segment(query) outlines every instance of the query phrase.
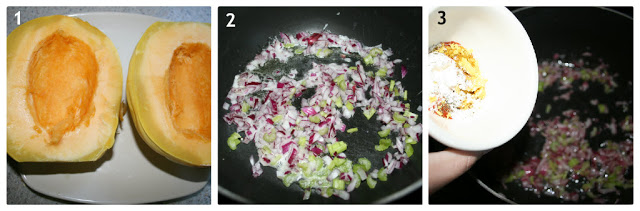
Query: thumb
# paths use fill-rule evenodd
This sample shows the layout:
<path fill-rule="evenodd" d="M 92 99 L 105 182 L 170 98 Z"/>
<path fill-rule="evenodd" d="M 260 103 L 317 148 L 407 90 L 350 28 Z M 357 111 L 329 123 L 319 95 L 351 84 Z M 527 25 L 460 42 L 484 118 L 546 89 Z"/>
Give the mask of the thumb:
<path fill-rule="evenodd" d="M 449 148 L 439 152 L 429 153 L 429 194 L 431 194 L 438 190 L 461 175 L 472 167 L 475 162 L 483 155 L 489 151 L 465 151 Z"/>

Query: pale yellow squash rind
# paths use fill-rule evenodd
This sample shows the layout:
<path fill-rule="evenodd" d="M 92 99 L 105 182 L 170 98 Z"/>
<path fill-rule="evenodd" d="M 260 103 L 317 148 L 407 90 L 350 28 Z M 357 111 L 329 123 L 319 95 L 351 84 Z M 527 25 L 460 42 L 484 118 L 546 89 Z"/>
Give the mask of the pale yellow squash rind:
<path fill-rule="evenodd" d="M 126 92 L 129 108 L 137 130 L 142 139 L 154 150 L 175 162 L 192 166 L 211 166 L 211 147 L 210 138 L 206 140 L 186 136 L 174 128 L 167 105 L 165 77 L 168 71 L 175 49 L 185 43 L 202 43 L 208 45 L 211 49 L 211 24 L 190 22 L 156 22 L 148 28 L 138 43 L 130 61 Z"/>
<path fill-rule="evenodd" d="M 118 123 L 118 113 L 122 96 L 122 68 L 116 48 L 108 37 L 99 30 L 88 23 L 77 18 L 58 15 L 42 17 L 27 22 L 16 28 L 7 38 L 7 153 L 18 162 L 45 162 L 49 161 L 70 162 L 95 161 L 113 146 L 115 133 Z M 87 44 L 95 55 L 99 69 L 97 75 L 97 87 L 92 99 L 95 111 L 90 118 L 88 124 L 81 124 L 73 130 L 66 132 L 58 144 L 47 144 L 48 138 L 47 132 L 37 131 L 34 127 L 36 123 L 27 104 L 28 68 L 32 53 L 41 41 L 59 29 Z"/>

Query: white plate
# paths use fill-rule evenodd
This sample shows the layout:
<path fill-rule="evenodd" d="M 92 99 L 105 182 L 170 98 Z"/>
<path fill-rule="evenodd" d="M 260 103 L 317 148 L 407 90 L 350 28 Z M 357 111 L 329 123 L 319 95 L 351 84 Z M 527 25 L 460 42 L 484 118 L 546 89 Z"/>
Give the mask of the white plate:
<path fill-rule="evenodd" d="M 485 150 L 500 146 L 515 136 L 523 127 L 531 114 L 537 97 L 538 73 L 536 57 L 533 47 L 526 31 L 514 15 L 504 7 L 441 7 L 433 10 L 429 16 L 429 46 L 446 41 L 455 41 L 472 50 L 483 76 L 487 78 L 485 99 L 478 106 L 478 111 L 470 119 L 445 119 L 429 112 L 429 135 L 445 145 L 458 149 L 476 151 Z M 445 11 L 445 24 L 436 24 L 442 21 L 439 11 Z"/>
<path fill-rule="evenodd" d="M 188 195 L 197 192 L 205 186 L 210 178 L 211 168 L 196 168 L 183 166 L 175 163 L 154 152 L 138 135 L 128 113 L 121 125 L 120 133 L 116 135 L 114 147 L 106 152 L 104 156 L 96 162 L 76 163 L 20 163 L 19 170 L 23 180 L 32 189 L 49 196 L 72 201 L 86 203 L 146 203 L 172 199 Z M 121 60 L 125 86 L 130 58 L 137 43 L 149 26 L 157 21 L 168 21 L 163 19 L 141 15 L 121 13 L 86 13 L 70 15 L 85 20 L 105 33 L 113 41 Z M 123 85 L 123 101 L 125 98 L 125 90 Z"/>

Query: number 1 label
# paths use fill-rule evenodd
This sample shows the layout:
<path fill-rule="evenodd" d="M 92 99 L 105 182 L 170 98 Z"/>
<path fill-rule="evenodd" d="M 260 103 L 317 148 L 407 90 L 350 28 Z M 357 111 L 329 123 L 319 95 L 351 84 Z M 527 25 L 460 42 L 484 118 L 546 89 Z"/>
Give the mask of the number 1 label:
<path fill-rule="evenodd" d="M 17 25 L 20 25 L 20 11 L 17 12 L 17 14 L 16 12 L 14 16 L 17 17 Z"/>

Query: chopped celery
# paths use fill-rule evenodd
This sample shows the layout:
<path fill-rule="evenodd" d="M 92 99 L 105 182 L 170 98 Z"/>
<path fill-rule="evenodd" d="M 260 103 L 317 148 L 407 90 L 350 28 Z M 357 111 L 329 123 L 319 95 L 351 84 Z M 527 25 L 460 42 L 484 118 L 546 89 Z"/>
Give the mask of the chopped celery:
<path fill-rule="evenodd" d="M 342 74 L 340 75 L 333 80 L 335 83 L 339 83 L 340 82 L 345 81 L 345 74 Z"/>
<path fill-rule="evenodd" d="M 378 171 L 378 179 L 381 181 L 387 181 L 387 174 L 384 168 L 380 168 Z"/>
<path fill-rule="evenodd" d="M 547 104 L 545 109 L 545 113 L 547 114 L 551 111 L 552 107 L 550 104 Z"/>
<path fill-rule="evenodd" d="M 380 55 L 384 52 L 379 48 L 374 48 L 369 51 L 369 55 L 374 56 Z"/>
<path fill-rule="evenodd" d="M 365 65 L 369 65 L 373 64 L 373 57 L 371 55 L 367 55 L 363 60 L 365 64 Z"/>
<path fill-rule="evenodd" d="M 337 165 L 338 170 L 341 172 L 347 172 L 351 170 L 352 168 L 352 161 L 345 159 L 345 162 L 344 162 L 339 165 Z"/>
<path fill-rule="evenodd" d="M 408 91 L 406 90 L 404 90 L 403 99 L 406 101 L 408 98 Z"/>
<path fill-rule="evenodd" d="M 346 106 L 347 109 L 351 111 L 353 111 L 354 107 L 352 103 L 349 101 L 347 101 Z"/>
<path fill-rule="evenodd" d="M 410 137 L 407 137 L 405 140 L 406 143 L 409 144 L 417 144 L 417 140 L 414 139 Z"/>
<path fill-rule="evenodd" d="M 310 188 L 312 187 L 313 183 L 313 181 L 309 179 L 303 179 L 299 181 L 298 182 L 301 188 L 305 189 Z"/>
<path fill-rule="evenodd" d="M 319 131 L 318 129 L 318 134 L 322 136 L 323 135 L 327 134 L 329 129 L 327 128 L 329 127 L 325 127 L 321 128 Z"/>
<path fill-rule="evenodd" d="M 327 168 L 330 170 L 333 170 L 335 167 L 343 165 L 346 161 L 346 159 L 336 158 L 334 159 L 333 159 L 330 163 Z"/>
<path fill-rule="evenodd" d="M 598 107 L 599 113 L 603 114 L 604 112 L 604 114 L 608 113 L 608 109 L 606 105 L 604 104 L 598 104 Z"/>
<path fill-rule="evenodd" d="M 333 189 L 331 188 L 327 188 L 325 192 L 326 195 L 328 196 L 332 196 L 333 194 Z"/>
<path fill-rule="evenodd" d="M 380 139 L 379 141 L 379 145 L 376 145 L 375 148 L 377 151 L 383 151 L 387 149 L 387 148 L 391 146 L 392 142 L 391 139 Z"/>
<path fill-rule="evenodd" d="M 373 108 L 368 109 L 370 110 L 365 110 L 363 113 L 367 119 L 368 121 L 376 112 L 377 111 Z"/>
<path fill-rule="evenodd" d="M 326 118 L 326 116 L 327 118 L 329 114 L 323 111 L 322 112 L 321 110 L 320 115 Z"/>
<path fill-rule="evenodd" d="M 353 180 L 355 180 L 356 184 L 355 183 L 355 188 L 359 188 L 360 184 L 361 184 L 361 180 L 359 176 L 360 175 L 354 172 L 354 176 Z"/>
<path fill-rule="evenodd" d="M 404 123 L 406 120 L 406 118 L 398 113 L 399 112 L 394 112 L 393 118 L 395 122 L 396 121 L 398 123 Z"/>
<path fill-rule="evenodd" d="M 408 117 L 415 116 L 416 120 L 417 119 L 419 115 L 411 112 L 407 110 L 406 110 L 403 115 L 404 117 Z"/>
<path fill-rule="evenodd" d="M 335 97 L 334 101 L 336 106 L 339 108 L 342 108 L 343 104 L 341 97 L 338 95 L 339 96 Z"/>
<path fill-rule="evenodd" d="M 369 171 L 371 167 L 371 162 L 366 158 L 359 158 L 358 161 L 359 164 L 363 165 L 365 171 Z"/>
<path fill-rule="evenodd" d="M 337 178 L 333 180 L 333 188 L 337 190 L 344 190 L 345 188 L 345 181 Z"/>
<path fill-rule="evenodd" d="M 277 115 L 271 119 L 273 120 L 272 121 L 277 124 L 283 119 L 283 115 Z"/>
<path fill-rule="evenodd" d="M 284 47 L 287 48 L 291 48 L 295 46 L 295 44 L 291 43 L 288 43 L 284 44 Z"/>
<path fill-rule="evenodd" d="M 395 80 L 391 80 L 390 83 L 389 87 L 389 91 L 392 91 L 394 88 L 395 84 Z"/>
<path fill-rule="evenodd" d="M 383 145 L 375 145 L 375 149 L 378 151 L 382 151 L 386 150 L 389 146 Z"/>
<path fill-rule="evenodd" d="M 234 150 L 238 147 L 237 146 L 241 141 L 238 139 L 242 137 L 236 132 L 235 132 L 228 138 L 227 143 L 230 148 L 230 149 Z"/>
<path fill-rule="evenodd" d="M 279 154 L 277 155 L 276 155 L 275 159 L 272 159 L 270 163 L 270 165 L 275 166 L 276 163 L 277 165 L 277 162 L 283 157 L 281 156 L 283 155 Z"/>
<path fill-rule="evenodd" d="M 403 128 L 407 128 L 411 127 L 411 125 L 407 123 L 405 123 L 404 125 L 403 123 Z"/>
<path fill-rule="evenodd" d="M 516 179 L 515 175 L 511 174 L 508 178 L 504 180 L 505 183 L 509 183 Z"/>
<path fill-rule="evenodd" d="M 405 146 L 405 151 L 408 157 L 411 157 L 412 156 L 414 151 L 412 145 L 408 144 L 406 145 Z"/>
<path fill-rule="evenodd" d="M 578 171 L 582 172 L 587 171 L 590 167 L 590 162 L 583 162 L 581 169 Z M 619 165 L 618 167 L 620 167 Z"/>
<path fill-rule="evenodd" d="M 376 73 L 376 76 L 383 77 L 385 77 L 387 74 L 387 69 L 385 68 L 381 68 L 383 69 L 379 69 Z"/>
<path fill-rule="evenodd" d="M 262 151 L 263 149 L 264 153 L 269 154 L 271 153 L 271 151 L 269 147 L 265 145 L 264 147 L 263 145 Z"/>
<path fill-rule="evenodd" d="M 228 138 L 231 139 L 237 139 L 241 138 L 241 134 L 240 136 L 237 132 L 235 132 Z"/>
<path fill-rule="evenodd" d="M 242 104 L 241 110 L 243 113 L 247 113 L 249 111 L 250 105 L 245 101 L 243 101 Z"/>
<path fill-rule="evenodd" d="M 369 175 L 366 180 L 367 180 L 367 184 L 371 190 L 372 189 L 375 188 L 375 187 L 377 183 L 377 181 L 370 176 L 372 175 Z"/>
<path fill-rule="evenodd" d="M 387 137 L 390 133 L 390 129 L 386 129 L 382 131 L 379 131 L 378 134 L 381 138 Z"/>
<path fill-rule="evenodd" d="M 294 53 L 297 54 L 302 54 L 304 52 L 304 48 L 299 48 L 295 50 Z"/>
<path fill-rule="evenodd" d="M 322 100 L 320 103 L 320 105 L 321 107 L 325 107 L 327 104 L 326 100 Z"/>
<path fill-rule="evenodd" d="M 333 144 L 328 144 L 327 146 L 329 150 L 330 154 L 330 155 L 334 155 L 334 153 L 340 153 L 346 150 L 347 149 L 347 145 L 345 142 L 341 141 L 340 141 Z"/>
<path fill-rule="evenodd" d="M 575 166 L 579 163 L 579 160 L 576 158 L 572 158 L 568 163 L 569 167 L 573 168 Z"/>
<path fill-rule="evenodd" d="M 392 144 L 392 140 L 390 139 L 380 139 L 379 142 L 380 145 L 384 145 L 389 146 Z"/>
<path fill-rule="evenodd" d="M 290 89 L 291 93 L 289 97 L 290 98 L 294 96 L 296 92 L 296 88 L 292 88 Z"/>
<path fill-rule="evenodd" d="M 272 128 L 270 132 L 269 133 L 265 133 L 263 137 L 263 138 L 265 141 L 270 143 L 271 142 L 275 141 L 275 140 L 277 136 L 277 132 L 275 128 Z"/>
<path fill-rule="evenodd" d="M 303 176 L 306 177 L 310 177 L 309 170 L 310 170 L 309 167 L 309 163 L 307 162 L 299 162 L 297 165 L 298 167 L 302 169 Z"/>
<path fill-rule="evenodd" d="M 318 115 L 314 115 L 314 116 L 309 117 L 309 121 L 310 121 L 317 124 L 318 123 L 322 122 L 321 121 L 320 117 Z"/>
<path fill-rule="evenodd" d="M 355 175 L 359 174 L 357 173 L 359 169 L 361 169 L 366 172 L 364 165 L 360 164 L 353 164 L 353 171 L 354 175 Z"/>
<path fill-rule="evenodd" d="M 551 170 L 551 171 L 555 171 L 557 169 L 557 165 L 556 162 L 552 161 L 554 160 L 549 160 L 548 165 Z"/>
<path fill-rule="evenodd" d="M 324 58 L 332 53 L 332 50 L 328 49 L 329 48 L 326 48 L 322 49 L 318 49 L 316 53 L 316 56 L 319 58 Z"/>
<path fill-rule="evenodd" d="M 353 133 L 358 131 L 358 128 L 351 128 L 347 130 L 347 133 Z"/>
<path fill-rule="evenodd" d="M 288 187 L 294 182 L 298 180 L 298 174 L 292 173 L 285 175 L 282 180 L 285 186 Z"/>
<path fill-rule="evenodd" d="M 338 84 L 338 85 L 340 89 L 344 90 L 348 89 L 347 88 L 348 83 L 345 81 L 343 81 Z"/>
<path fill-rule="evenodd" d="M 357 69 L 357 67 L 356 66 L 352 66 L 348 68 L 351 70 L 352 70 L 356 71 Z"/>

